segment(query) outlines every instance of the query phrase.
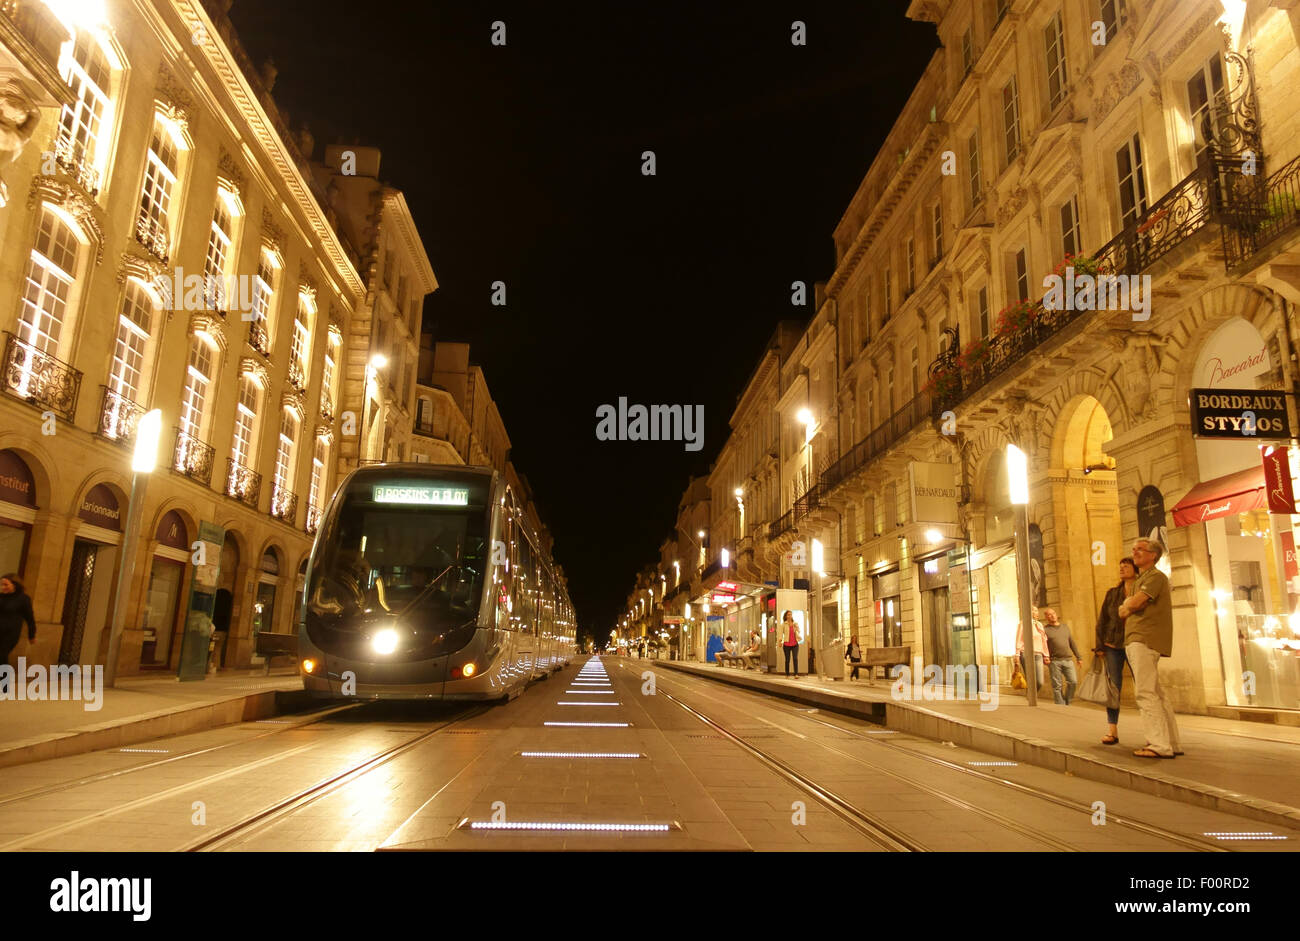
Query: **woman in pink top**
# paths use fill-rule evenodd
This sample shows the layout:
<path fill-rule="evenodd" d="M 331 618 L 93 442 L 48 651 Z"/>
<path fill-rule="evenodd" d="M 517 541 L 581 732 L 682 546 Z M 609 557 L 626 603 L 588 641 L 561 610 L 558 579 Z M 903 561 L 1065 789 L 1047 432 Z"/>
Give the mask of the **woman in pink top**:
<path fill-rule="evenodd" d="M 791 674 L 791 666 L 792 660 L 794 665 L 794 677 L 798 678 L 798 651 L 799 641 L 796 624 L 790 610 L 786 610 L 783 619 L 783 625 L 785 636 L 783 647 L 785 654 L 785 673 L 788 678 Z"/>

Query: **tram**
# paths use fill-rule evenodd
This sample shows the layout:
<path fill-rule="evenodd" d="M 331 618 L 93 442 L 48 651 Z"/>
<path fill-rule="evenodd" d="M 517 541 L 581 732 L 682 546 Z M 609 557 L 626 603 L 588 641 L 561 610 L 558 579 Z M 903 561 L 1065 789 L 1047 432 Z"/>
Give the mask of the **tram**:
<path fill-rule="evenodd" d="M 512 488 L 495 469 L 411 463 L 364 466 L 352 472 L 337 489 L 322 519 L 306 570 L 304 602 L 298 625 L 300 671 L 306 691 L 322 699 L 503 700 L 516 697 L 530 681 L 560 669 L 576 655 L 575 622 L 569 598 Z"/>

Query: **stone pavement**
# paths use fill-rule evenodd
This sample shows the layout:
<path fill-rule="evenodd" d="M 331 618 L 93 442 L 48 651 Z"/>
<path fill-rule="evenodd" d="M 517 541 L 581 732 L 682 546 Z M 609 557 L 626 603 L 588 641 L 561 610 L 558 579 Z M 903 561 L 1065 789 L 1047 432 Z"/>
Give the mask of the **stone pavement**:
<path fill-rule="evenodd" d="M 128 745 L 166 735 L 198 731 L 235 722 L 266 718 L 304 706 L 309 702 L 297 672 L 266 675 L 262 670 L 226 671 L 198 681 L 180 682 L 174 675 L 119 678 L 116 687 L 102 690 L 98 710 L 86 708 L 95 704 L 88 691 L 82 690 L 82 700 L 0 700 L 0 767 Z"/>
<path fill-rule="evenodd" d="M 1282 826 L 1300 825 L 1300 727 L 1187 714 L 1177 716 L 1186 754 L 1171 761 L 1135 758 L 1131 753 L 1145 743 L 1136 707 L 1125 703 L 1120 710 L 1120 744 L 1108 747 L 1099 742 L 1107 730 L 1103 707 L 1077 701 L 1068 707 L 1053 704 L 1050 694 L 1031 709 L 1023 695 L 1000 686 L 995 709 L 972 700 L 894 701 L 888 680 L 832 680 L 822 677 L 793 679 L 709 664 L 645 660 L 646 667 L 673 669 L 825 709 L 871 719 L 898 730 L 983 751 L 988 754 Z"/>

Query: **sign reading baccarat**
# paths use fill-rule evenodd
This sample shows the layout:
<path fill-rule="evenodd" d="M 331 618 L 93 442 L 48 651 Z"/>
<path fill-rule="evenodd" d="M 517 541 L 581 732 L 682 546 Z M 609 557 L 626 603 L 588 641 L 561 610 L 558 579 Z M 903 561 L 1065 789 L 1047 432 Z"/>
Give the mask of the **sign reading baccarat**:
<path fill-rule="evenodd" d="M 1190 396 L 1193 433 L 1195 437 L 1240 439 L 1258 441 L 1290 438 L 1290 424 L 1287 411 L 1286 393 L 1276 391 L 1245 389 L 1193 388 Z"/>

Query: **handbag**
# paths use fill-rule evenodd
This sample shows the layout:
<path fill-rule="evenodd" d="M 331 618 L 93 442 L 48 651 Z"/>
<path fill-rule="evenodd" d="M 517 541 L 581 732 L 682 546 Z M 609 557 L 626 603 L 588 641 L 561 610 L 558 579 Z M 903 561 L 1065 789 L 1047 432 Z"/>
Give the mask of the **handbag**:
<path fill-rule="evenodd" d="M 1108 668 L 1105 656 L 1094 656 L 1090 670 L 1080 683 L 1077 695 L 1079 699 L 1112 708 L 1119 708 L 1119 692 L 1117 686 L 1109 677 Z"/>
<path fill-rule="evenodd" d="M 1013 673 L 1011 679 L 1011 688 L 1014 690 L 1022 690 L 1027 688 L 1027 682 L 1019 662 L 1015 662 L 1013 669 Z"/>

